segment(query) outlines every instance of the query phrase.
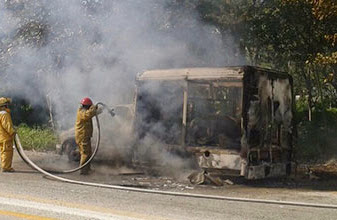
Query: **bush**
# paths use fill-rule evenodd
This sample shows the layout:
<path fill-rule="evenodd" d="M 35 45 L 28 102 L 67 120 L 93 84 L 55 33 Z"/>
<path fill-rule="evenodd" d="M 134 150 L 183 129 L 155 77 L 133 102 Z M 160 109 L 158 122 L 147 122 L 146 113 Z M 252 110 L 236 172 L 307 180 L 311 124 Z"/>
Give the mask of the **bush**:
<path fill-rule="evenodd" d="M 34 149 L 35 150 L 41 151 L 48 150 L 54 150 L 56 145 L 58 141 L 57 135 L 49 128 L 34 127 L 30 127 L 25 124 L 21 124 L 18 128 L 17 131 L 19 135 L 21 143 L 24 149 L 30 150 Z"/>
<path fill-rule="evenodd" d="M 337 150 L 336 146 L 337 140 L 337 109 L 328 109 L 324 111 L 314 111 L 312 117 L 312 121 L 307 121 L 305 112 L 298 112 L 297 117 L 298 124 L 297 125 L 297 129 L 298 133 L 297 138 L 295 145 L 296 159 L 301 162 L 320 162 L 325 161 L 337 156 Z"/>
<path fill-rule="evenodd" d="M 19 97 L 12 96 L 13 103 L 12 104 L 10 108 L 11 108 L 11 113 L 14 125 L 24 124 L 23 123 L 31 127 L 36 125 L 38 126 L 43 125 L 48 123 L 49 118 L 48 109 L 43 105 L 32 105 L 26 100 Z"/>

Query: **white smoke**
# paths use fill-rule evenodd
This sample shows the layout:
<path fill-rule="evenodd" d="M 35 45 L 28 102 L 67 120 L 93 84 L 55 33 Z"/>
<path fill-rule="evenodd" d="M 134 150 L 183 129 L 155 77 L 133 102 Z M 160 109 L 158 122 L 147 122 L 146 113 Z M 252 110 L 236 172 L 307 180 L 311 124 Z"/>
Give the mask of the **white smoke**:
<path fill-rule="evenodd" d="M 174 14 L 167 8 L 169 4 L 175 1 L 161 0 L 126 0 L 122 1 L 114 0 L 57 0 L 53 1 L 41 0 L 9 0 L 0 6 L 0 31 L 2 54 L 2 73 L 1 87 L 9 86 L 14 93 L 22 95 L 34 103 L 44 100 L 42 95 L 49 94 L 56 107 L 57 118 L 61 124 L 68 125 L 69 117 L 73 118 L 79 100 L 85 96 L 90 96 L 96 101 L 101 101 L 111 104 L 131 102 L 132 93 L 135 75 L 147 69 L 160 68 L 171 68 L 197 66 L 219 66 L 239 64 L 240 59 L 232 54 L 233 48 L 226 48 L 221 36 L 215 28 L 201 23 L 196 12 L 189 10 L 177 10 L 178 14 Z M 34 30 L 29 32 L 29 26 L 36 23 L 44 32 L 45 40 L 34 39 Z M 29 39 L 39 41 L 38 46 L 34 46 L 17 37 L 18 33 L 22 29 L 26 30 Z"/>
<path fill-rule="evenodd" d="M 47 95 L 54 105 L 55 117 L 59 125 L 64 129 L 73 126 L 79 101 L 87 95 L 95 102 L 101 101 L 111 106 L 121 103 L 132 103 L 135 75 L 149 69 L 237 65 L 242 64 L 241 59 L 234 51 L 238 51 L 231 36 L 222 34 L 214 27 L 201 22 L 198 14 L 193 8 L 187 9 L 179 8 L 178 1 L 171 0 L 22 0 L 7 0 L 0 4 L 0 88 L 6 88 L 13 95 L 17 95 L 29 100 L 33 104 L 44 104 Z M 168 6 L 175 5 L 174 9 Z"/>

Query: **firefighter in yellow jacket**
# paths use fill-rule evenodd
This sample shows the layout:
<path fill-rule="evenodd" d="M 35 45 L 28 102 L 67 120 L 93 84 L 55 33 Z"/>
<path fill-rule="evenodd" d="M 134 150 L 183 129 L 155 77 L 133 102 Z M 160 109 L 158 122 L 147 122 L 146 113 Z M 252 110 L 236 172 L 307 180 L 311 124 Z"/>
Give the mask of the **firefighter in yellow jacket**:
<path fill-rule="evenodd" d="M 1 97 L 0 100 L 0 140 L 1 160 L 1 164 L 2 172 L 14 172 L 14 169 L 12 168 L 13 150 L 13 144 L 15 132 L 12 121 L 10 113 L 9 104 L 11 103 L 11 99 L 3 97 Z"/>
<path fill-rule="evenodd" d="M 81 157 L 80 158 L 80 165 L 82 165 L 90 158 L 92 154 L 91 145 L 91 139 L 93 131 L 93 127 L 92 118 L 96 115 L 100 114 L 102 111 L 102 109 L 96 107 L 98 106 L 94 105 L 90 98 L 86 97 L 81 100 L 81 105 L 77 112 L 77 116 L 75 126 L 75 140 L 77 145 L 78 145 Z M 88 173 L 90 169 L 90 164 L 87 165 L 87 166 L 81 169 L 80 174 L 84 174 L 84 175 L 88 174 Z"/>

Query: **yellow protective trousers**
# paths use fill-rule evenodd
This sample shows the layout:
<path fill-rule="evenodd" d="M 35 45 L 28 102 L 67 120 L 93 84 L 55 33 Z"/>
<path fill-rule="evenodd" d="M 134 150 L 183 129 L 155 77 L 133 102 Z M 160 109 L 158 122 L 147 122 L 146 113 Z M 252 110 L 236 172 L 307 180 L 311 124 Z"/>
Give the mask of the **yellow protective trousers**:
<path fill-rule="evenodd" d="M 85 162 L 89 161 L 88 160 L 91 156 L 92 155 L 91 142 L 90 138 L 86 138 L 86 139 L 79 141 L 80 142 L 76 144 L 79 146 L 80 156 L 81 154 L 80 162 L 80 166 L 82 166 Z M 81 169 L 80 173 L 83 174 L 88 174 L 88 172 L 90 169 L 90 164 L 87 165 L 87 166 Z"/>
<path fill-rule="evenodd" d="M 13 140 L 9 140 L 9 141 L 0 142 L 1 159 L 1 163 L 2 171 L 9 171 L 12 169 L 13 151 Z"/>

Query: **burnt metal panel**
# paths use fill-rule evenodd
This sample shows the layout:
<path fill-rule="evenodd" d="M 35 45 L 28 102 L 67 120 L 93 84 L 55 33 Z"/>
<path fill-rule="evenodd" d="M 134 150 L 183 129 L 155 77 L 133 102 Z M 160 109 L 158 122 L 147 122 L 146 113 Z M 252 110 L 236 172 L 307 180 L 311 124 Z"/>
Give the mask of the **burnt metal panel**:
<path fill-rule="evenodd" d="M 243 124 L 243 134 L 241 142 L 242 146 L 242 154 L 248 160 L 248 175 L 259 176 L 259 172 L 264 169 L 258 168 L 263 164 L 272 164 L 278 162 L 286 166 L 290 165 L 292 149 L 293 117 L 293 110 L 294 106 L 292 78 L 289 74 L 258 68 L 246 67 L 243 82 L 244 86 L 243 91 L 243 108 L 242 112 Z M 254 174 L 249 173 L 253 171 Z"/>

